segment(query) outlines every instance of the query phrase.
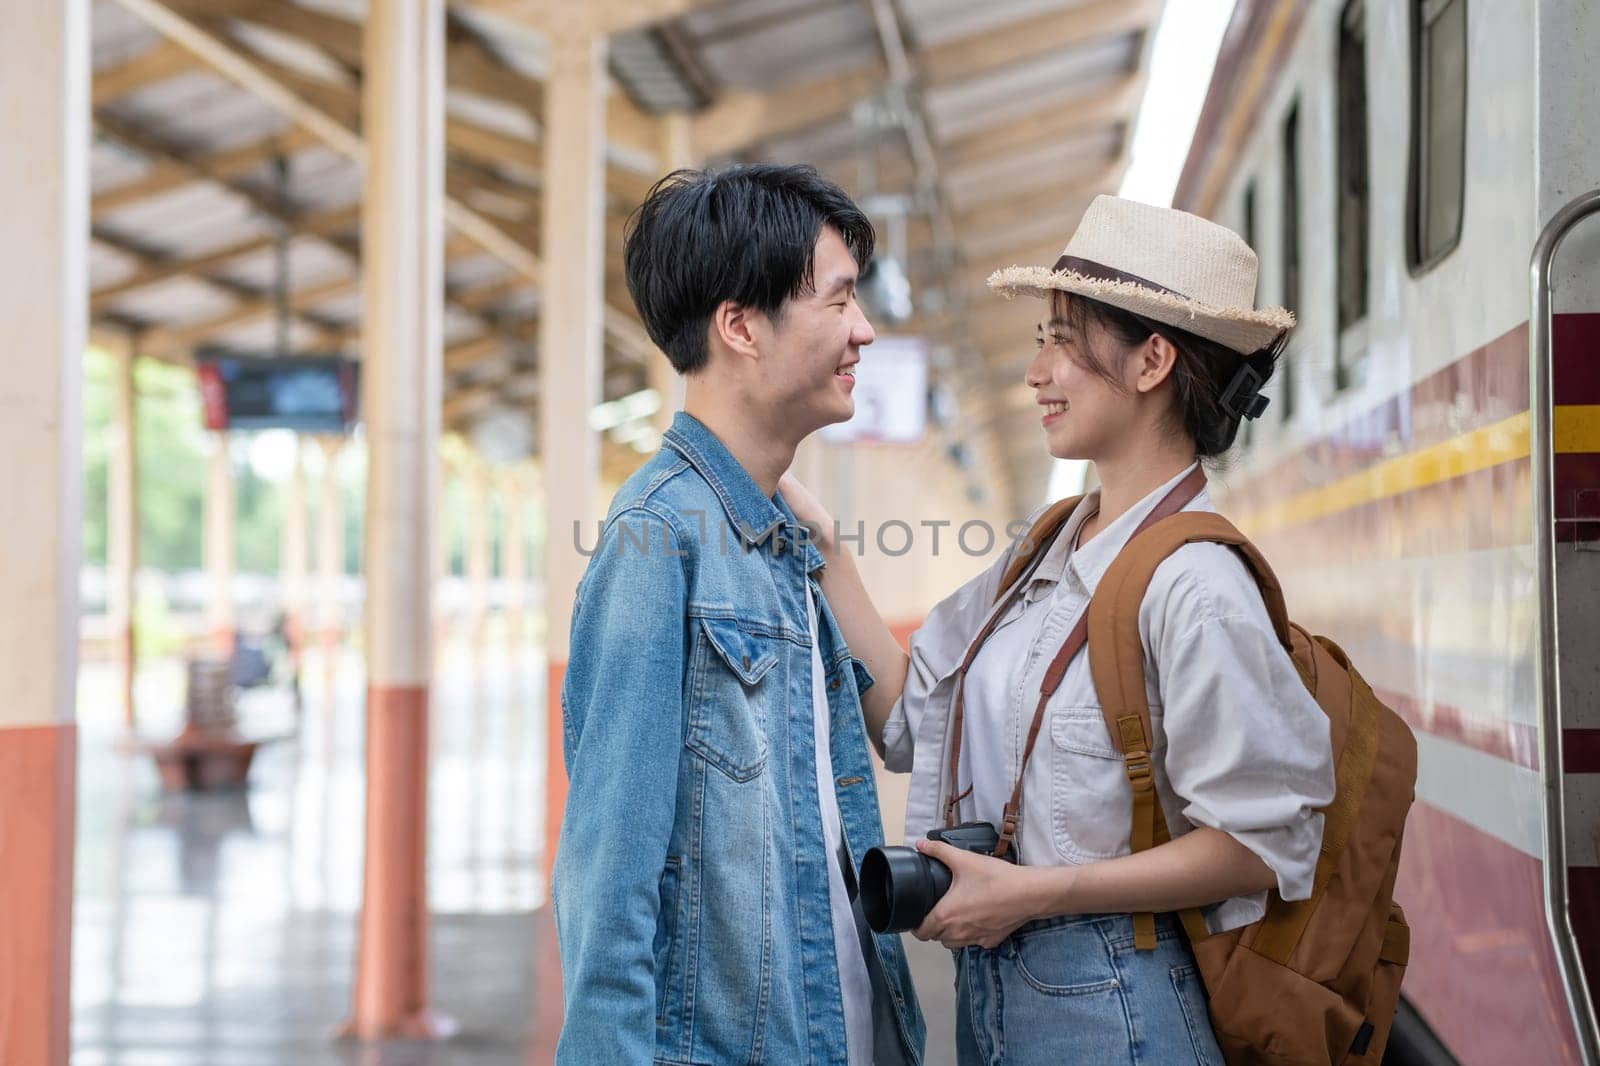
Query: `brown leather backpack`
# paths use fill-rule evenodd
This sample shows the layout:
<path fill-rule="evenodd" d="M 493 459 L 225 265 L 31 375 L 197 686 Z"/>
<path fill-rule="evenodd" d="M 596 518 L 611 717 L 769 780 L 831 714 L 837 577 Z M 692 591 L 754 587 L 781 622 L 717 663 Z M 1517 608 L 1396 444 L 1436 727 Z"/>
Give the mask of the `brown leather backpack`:
<path fill-rule="evenodd" d="M 1335 800 L 1324 810 L 1324 837 L 1310 899 L 1286 903 L 1273 890 L 1263 919 L 1239 929 L 1210 935 L 1197 909 L 1180 914 L 1209 994 L 1211 1020 L 1220 1047 L 1229 1065 L 1315 1066 L 1380 1062 L 1388 1038 L 1409 953 L 1409 932 L 1402 909 L 1392 898 L 1405 820 L 1413 798 L 1416 773 L 1416 740 L 1397 714 L 1380 702 L 1338 646 L 1289 622 L 1280 584 L 1261 554 L 1229 521 L 1211 512 L 1179 512 L 1153 521 L 1134 535 L 1102 577 L 1085 616 L 1091 672 L 1112 742 L 1122 754 L 1133 797 L 1131 847 L 1140 852 L 1170 839 L 1150 774 L 1150 719 L 1138 615 L 1143 596 L 1158 565 L 1182 545 L 1197 542 L 1223 543 L 1237 552 L 1259 585 L 1272 624 L 1309 690 L 1329 718 L 1337 785 Z M 1065 523 L 1079 500 L 1056 503 L 1036 522 L 1007 571 L 1000 589 L 1009 590 Z M 1155 947 L 1153 915 L 1134 915 L 1137 948 Z"/>

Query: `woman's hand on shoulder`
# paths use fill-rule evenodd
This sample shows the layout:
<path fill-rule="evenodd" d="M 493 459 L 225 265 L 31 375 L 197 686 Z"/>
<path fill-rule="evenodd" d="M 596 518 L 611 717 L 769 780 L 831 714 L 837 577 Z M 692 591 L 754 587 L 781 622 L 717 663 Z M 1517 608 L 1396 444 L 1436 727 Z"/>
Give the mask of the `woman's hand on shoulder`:
<path fill-rule="evenodd" d="M 786 473 L 781 477 L 778 488 L 780 493 L 798 520 L 810 530 L 812 542 L 826 554 L 833 546 L 836 522 L 832 515 L 803 483 L 791 473 Z"/>
<path fill-rule="evenodd" d="M 1047 913 L 1043 910 L 1048 894 L 1046 880 L 1040 876 L 1050 868 L 1022 867 L 990 856 L 970 853 L 939 841 L 921 839 L 914 844 L 920 852 L 949 866 L 953 875 L 951 887 L 913 935 L 922 940 L 935 940 L 952 950 L 974 945 L 992 950 L 1020 926 Z"/>

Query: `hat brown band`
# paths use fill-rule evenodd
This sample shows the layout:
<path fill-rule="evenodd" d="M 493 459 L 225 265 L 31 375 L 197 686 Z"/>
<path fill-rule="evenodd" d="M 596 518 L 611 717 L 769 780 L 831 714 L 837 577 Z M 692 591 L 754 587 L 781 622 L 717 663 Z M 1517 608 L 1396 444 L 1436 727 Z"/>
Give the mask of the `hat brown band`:
<path fill-rule="evenodd" d="M 1184 294 L 1146 279 L 1094 261 L 1063 254 L 1052 269 L 1057 272 L 1071 272 L 1096 280 L 1115 282 L 1129 282 L 1162 294 L 1172 295 L 1186 300 L 1190 298 Z"/>

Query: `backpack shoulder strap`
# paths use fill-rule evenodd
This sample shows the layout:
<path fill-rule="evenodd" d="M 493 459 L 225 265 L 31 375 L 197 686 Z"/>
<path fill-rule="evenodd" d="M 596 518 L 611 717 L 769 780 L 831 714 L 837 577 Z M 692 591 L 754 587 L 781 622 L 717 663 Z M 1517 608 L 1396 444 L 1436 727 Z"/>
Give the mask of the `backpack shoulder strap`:
<path fill-rule="evenodd" d="M 1080 495 L 1058 501 L 1047 508 L 1018 543 L 1017 547 L 1003 574 L 996 595 L 997 603 L 1021 579 L 1024 574 L 1042 558 L 1045 549 L 1052 542 L 1084 497 Z"/>
<path fill-rule="evenodd" d="M 1150 726 L 1141 635 L 1138 624 L 1139 611 L 1155 570 L 1177 549 L 1189 543 L 1206 542 L 1224 544 L 1237 552 L 1257 583 L 1279 642 L 1292 651 L 1291 630 L 1281 586 L 1269 565 L 1247 538 L 1229 520 L 1214 512 L 1181 512 L 1157 523 L 1135 536 L 1112 562 L 1098 584 L 1089 608 L 1091 672 L 1113 742 L 1126 754 L 1128 740 L 1148 738 Z"/>
<path fill-rule="evenodd" d="M 1238 552 L 1260 588 L 1277 636 L 1286 649 L 1291 648 L 1291 633 L 1281 587 L 1264 558 L 1228 520 L 1212 512 L 1181 512 L 1165 518 L 1134 536 L 1113 561 L 1096 587 L 1087 612 L 1091 674 L 1112 744 L 1123 755 L 1125 772 L 1132 794 L 1131 851 L 1140 852 L 1167 841 L 1168 833 L 1151 776 L 1150 754 L 1152 731 L 1146 687 L 1142 637 L 1138 622 L 1140 607 L 1156 568 L 1177 549 L 1192 542 L 1223 543 Z M 1134 915 L 1135 947 L 1149 949 L 1156 946 L 1153 915 Z M 1203 939 L 1207 933 L 1198 911 L 1188 911 L 1181 915 L 1191 940 Z"/>

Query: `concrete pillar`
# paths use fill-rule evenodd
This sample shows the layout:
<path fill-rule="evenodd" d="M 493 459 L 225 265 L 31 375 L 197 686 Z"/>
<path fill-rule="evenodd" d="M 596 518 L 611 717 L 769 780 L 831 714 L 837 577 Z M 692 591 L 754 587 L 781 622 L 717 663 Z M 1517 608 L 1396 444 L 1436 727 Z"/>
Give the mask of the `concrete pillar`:
<path fill-rule="evenodd" d="M 225 432 L 211 433 L 203 505 L 203 555 L 208 587 L 207 622 L 211 643 L 216 654 L 226 657 L 233 654 L 236 632 L 236 614 L 233 598 L 236 552 L 236 508 L 229 438 Z"/>
<path fill-rule="evenodd" d="M 480 459 L 472 464 L 467 472 L 468 502 L 468 541 L 466 547 L 466 576 L 469 593 L 469 633 L 473 653 L 481 653 L 484 647 L 489 613 L 490 585 L 492 578 L 492 529 L 490 473 L 486 464 Z"/>
<path fill-rule="evenodd" d="M 338 437 L 320 437 L 319 442 L 323 457 L 323 467 L 319 490 L 317 533 L 317 623 L 325 670 L 331 674 L 342 635 L 342 615 L 340 599 L 340 587 L 344 573 L 344 515 L 337 467 L 345 439 Z"/>
<path fill-rule="evenodd" d="M 507 643 L 514 653 L 519 652 L 526 633 L 527 572 L 527 542 L 525 518 L 526 498 L 524 487 L 525 476 L 522 470 L 514 468 L 502 474 L 499 484 L 502 520 L 501 531 L 500 570 L 507 597 L 504 612 Z"/>
<path fill-rule="evenodd" d="M 452 478 L 452 468 L 448 459 L 441 455 L 437 462 L 439 480 L 435 510 L 436 533 L 432 543 L 431 571 L 434 590 L 438 590 L 450 573 L 450 547 L 449 522 L 445 510 Z M 442 597 L 435 595 L 433 610 L 433 641 L 436 653 L 446 648 L 449 640 L 449 616 Z"/>
<path fill-rule="evenodd" d="M 281 529 L 280 569 L 283 586 L 283 611 L 292 673 L 295 680 L 295 692 L 298 699 L 302 651 L 307 630 L 308 572 L 308 506 L 306 477 L 304 463 L 304 440 L 296 436 L 294 458 L 285 491 L 283 521 Z"/>
<path fill-rule="evenodd" d="M 8 7 L 0 45 L 0 200 L 0 323 L 4 323 L 7 353 L 0 392 L 0 507 L 0 680 L 5 696 L 0 702 L 0 1063 L 65 1066 L 68 1060 L 76 738 L 74 720 L 82 524 L 82 365 L 87 338 L 89 82 L 89 16 L 87 0 Z"/>
<path fill-rule="evenodd" d="M 599 466 L 599 440 L 588 427 L 588 413 L 601 397 L 603 290 L 605 40 L 589 28 L 584 0 L 549 0 L 550 65 L 545 98 L 545 188 L 542 200 L 545 270 L 540 323 L 540 352 L 560 354 L 541 360 L 540 447 L 547 498 L 547 529 L 544 576 L 547 631 L 547 776 L 544 866 L 547 877 L 552 865 L 566 793 L 559 694 L 568 654 L 572 605 L 585 562 L 575 543 L 575 528 L 593 531 Z"/>
<path fill-rule="evenodd" d="M 133 339 L 115 351 L 116 365 L 112 411 L 112 444 L 109 457 L 108 484 L 108 610 L 121 680 L 125 730 L 132 734 L 137 722 L 135 691 L 137 652 L 134 623 L 136 612 L 136 578 L 139 562 L 138 487 L 137 470 L 137 413 L 135 375 L 138 342 Z"/>
<path fill-rule="evenodd" d="M 353 1010 L 348 1030 L 361 1040 L 440 1037 L 454 1028 L 431 1010 L 429 912 L 426 885 L 429 689 L 432 672 L 432 543 L 437 533 L 437 471 L 442 400 L 444 0 L 371 0 L 364 35 L 363 123 L 367 141 L 362 227 L 364 296 L 362 406 L 368 444 L 366 549 L 367 761 L 365 870 Z"/>

